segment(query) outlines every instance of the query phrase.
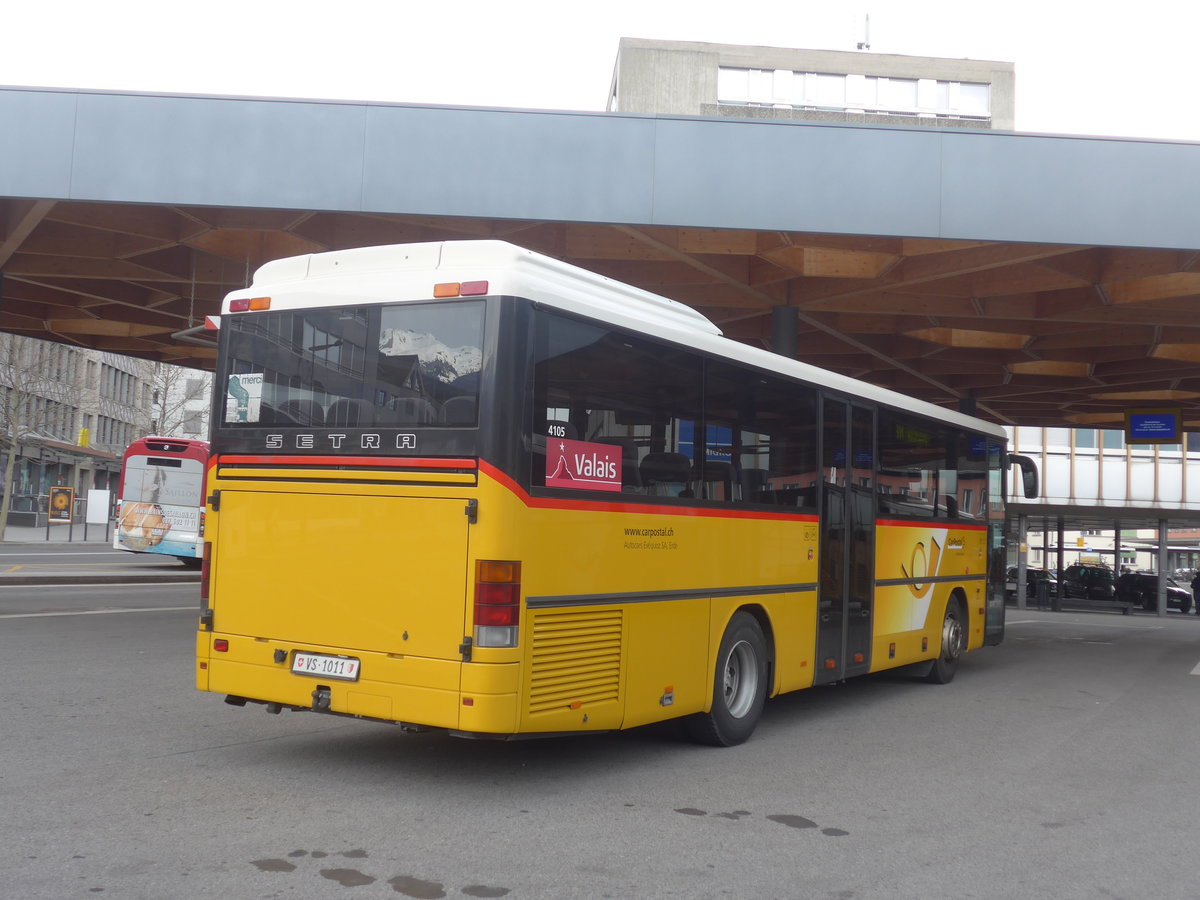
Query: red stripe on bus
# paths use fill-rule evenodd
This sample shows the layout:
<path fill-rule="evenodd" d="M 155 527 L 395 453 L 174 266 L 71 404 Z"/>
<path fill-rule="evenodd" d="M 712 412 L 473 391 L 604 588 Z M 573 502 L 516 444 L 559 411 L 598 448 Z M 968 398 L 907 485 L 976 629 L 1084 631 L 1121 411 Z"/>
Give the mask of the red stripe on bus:
<path fill-rule="evenodd" d="M 732 509 L 720 509 L 680 506 L 664 506 L 630 502 L 592 501 L 569 499 L 533 498 L 510 477 L 484 460 L 480 460 L 479 466 L 481 472 L 513 493 L 523 503 L 530 508 L 648 514 L 718 518 L 816 522 L 816 514 L 798 514 Z"/>
<path fill-rule="evenodd" d="M 414 458 L 344 456 L 274 456 L 224 455 L 218 458 L 221 464 L 285 465 L 302 466 L 336 466 L 353 465 L 367 467 L 390 468 L 463 469 L 477 469 L 476 459 Z"/>
<path fill-rule="evenodd" d="M 978 524 L 962 523 L 956 520 L 938 519 L 927 519 L 918 521 L 904 520 L 876 519 L 876 527 L 888 526 L 893 527 L 903 527 L 929 529 L 934 528 L 949 530 L 986 530 L 986 524 Z"/>

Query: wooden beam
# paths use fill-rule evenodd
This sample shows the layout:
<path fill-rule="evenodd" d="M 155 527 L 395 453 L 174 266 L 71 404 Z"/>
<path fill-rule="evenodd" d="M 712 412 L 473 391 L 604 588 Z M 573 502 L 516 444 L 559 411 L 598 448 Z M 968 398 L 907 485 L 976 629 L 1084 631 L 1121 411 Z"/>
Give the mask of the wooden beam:
<path fill-rule="evenodd" d="M 731 254 L 750 256 L 757 252 L 757 233 L 752 231 L 721 229 L 678 228 L 676 238 L 676 247 L 685 253 L 726 255 Z"/>
<path fill-rule="evenodd" d="M 1007 367 L 1013 374 L 1057 377 L 1085 377 L 1091 374 L 1092 368 L 1091 364 L 1084 362 L 1077 362 L 1042 360 L 1029 361 L 1013 363 Z"/>
<path fill-rule="evenodd" d="M 1106 293 L 1113 303 L 1138 303 L 1169 298 L 1200 295 L 1200 273 L 1176 273 L 1160 275 L 1125 281 L 1114 282 L 1105 286 Z"/>
<path fill-rule="evenodd" d="M 254 231 L 242 229 L 216 229 L 196 236 L 186 242 L 187 246 L 217 257 L 248 264 L 253 270 L 267 261 L 281 258 L 319 252 L 328 249 L 325 245 L 296 234 L 277 231 Z"/>
<path fill-rule="evenodd" d="M 1014 334 L 954 328 L 936 327 L 905 332 L 910 337 L 956 348 L 1009 349 L 1020 349 L 1032 338 L 1027 334 Z"/>
<path fill-rule="evenodd" d="M 61 202 L 56 205 L 51 218 L 55 221 L 126 234 L 152 238 L 169 242 L 175 242 L 207 229 L 203 225 L 189 220 L 171 208 L 152 205 Z"/>
<path fill-rule="evenodd" d="M 899 255 L 849 250 L 791 246 L 763 252 L 762 256 L 772 262 L 786 267 L 799 274 L 809 277 L 876 279 L 900 261 Z"/>
<path fill-rule="evenodd" d="M 143 337 L 156 334 L 168 334 L 175 330 L 173 325 L 160 326 L 119 321 L 111 319 L 88 319 L 50 319 L 45 323 L 48 330 L 55 333 L 77 335 L 95 335 L 133 337 Z"/>
<path fill-rule="evenodd" d="M 4 266 L 17 252 L 33 233 L 55 206 L 55 202 L 47 200 L 10 200 L 7 205 L 3 232 L 0 236 L 0 266 Z"/>

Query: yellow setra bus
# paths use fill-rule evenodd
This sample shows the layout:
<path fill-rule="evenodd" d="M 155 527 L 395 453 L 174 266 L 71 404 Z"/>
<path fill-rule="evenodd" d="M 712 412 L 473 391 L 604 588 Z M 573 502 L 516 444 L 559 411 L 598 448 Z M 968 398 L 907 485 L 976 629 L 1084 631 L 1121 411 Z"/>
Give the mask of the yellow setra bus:
<path fill-rule="evenodd" d="M 1005 479 L 1011 461 L 1021 462 L 1027 493 L 1037 491 L 1027 461 L 1007 455 L 1003 429 L 725 338 L 709 320 L 680 304 L 503 242 L 463 241 L 354 249 L 278 260 L 259 268 L 250 287 L 228 295 L 220 322 L 196 677 L 198 689 L 225 694 L 227 702 L 359 717 L 466 736 L 500 738 L 628 728 L 680 716 L 701 742 L 732 746 L 750 737 L 770 696 L 894 667 L 916 665 L 932 682 L 950 681 L 962 653 L 1003 639 Z"/>

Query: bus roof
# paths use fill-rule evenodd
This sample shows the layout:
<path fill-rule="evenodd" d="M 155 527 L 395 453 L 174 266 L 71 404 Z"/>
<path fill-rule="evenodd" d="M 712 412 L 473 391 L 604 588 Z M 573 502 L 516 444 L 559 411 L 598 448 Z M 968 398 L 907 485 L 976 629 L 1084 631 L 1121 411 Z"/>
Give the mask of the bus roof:
<path fill-rule="evenodd" d="M 256 271 L 251 286 L 228 294 L 221 311 L 229 313 L 232 300 L 271 296 L 271 309 L 299 309 L 323 306 L 433 299 L 435 283 L 487 281 L 487 294 L 515 296 L 693 347 L 719 356 L 822 385 L 830 389 L 922 415 L 1001 438 L 1006 434 L 997 425 L 727 338 L 713 322 L 686 305 L 504 241 L 494 240 L 465 240 L 367 247 L 291 257 L 266 263 Z"/>

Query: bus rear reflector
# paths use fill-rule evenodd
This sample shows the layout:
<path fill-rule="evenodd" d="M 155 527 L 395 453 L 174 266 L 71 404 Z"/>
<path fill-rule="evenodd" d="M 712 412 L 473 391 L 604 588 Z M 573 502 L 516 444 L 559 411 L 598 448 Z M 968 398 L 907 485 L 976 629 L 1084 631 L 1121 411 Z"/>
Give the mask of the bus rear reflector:
<path fill-rule="evenodd" d="M 210 569 L 211 543 L 206 541 L 203 544 L 200 584 L 200 599 L 206 608 L 209 595 L 209 583 Z"/>
<path fill-rule="evenodd" d="M 520 580 L 521 563 L 512 561 L 479 560 L 476 564 L 473 623 L 474 627 L 474 645 L 478 647 L 516 647 L 519 628 L 521 587 Z"/>

